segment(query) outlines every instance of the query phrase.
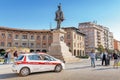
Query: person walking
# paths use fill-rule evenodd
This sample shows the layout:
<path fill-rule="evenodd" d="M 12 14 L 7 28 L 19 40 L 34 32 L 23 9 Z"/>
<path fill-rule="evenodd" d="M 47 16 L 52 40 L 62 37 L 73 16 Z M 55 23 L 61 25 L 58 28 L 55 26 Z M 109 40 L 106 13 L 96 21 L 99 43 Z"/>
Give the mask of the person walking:
<path fill-rule="evenodd" d="M 113 54 L 114 64 L 113 63 L 113 68 L 118 68 L 119 57 L 117 53 L 117 52 L 116 50 Z"/>
<path fill-rule="evenodd" d="M 102 62 L 102 66 L 105 62 L 105 66 L 107 66 L 107 56 L 108 54 L 105 49 L 101 55 Z"/>
<path fill-rule="evenodd" d="M 95 52 L 96 51 L 92 50 L 89 56 L 90 56 L 91 62 L 91 67 L 95 67 L 95 59 L 96 57 Z"/>
<path fill-rule="evenodd" d="M 16 50 L 13 55 L 14 57 L 14 62 L 17 60 L 18 54 Z"/>
<path fill-rule="evenodd" d="M 110 65 L 110 59 L 111 57 L 110 52 L 107 56 L 107 65 Z"/>
<path fill-rule="evenodd" d="M 8 51 L 8 55 L 7 62 L 9 65 L 11 62 L 11 51 Z"/>
<path fill-rule="evenodd" d="M 8 60 L 7 62 L 8 58 L 8 53 L 7 51 L 4 55 L 4 63 L 2 64 L 7 64 Z"/>

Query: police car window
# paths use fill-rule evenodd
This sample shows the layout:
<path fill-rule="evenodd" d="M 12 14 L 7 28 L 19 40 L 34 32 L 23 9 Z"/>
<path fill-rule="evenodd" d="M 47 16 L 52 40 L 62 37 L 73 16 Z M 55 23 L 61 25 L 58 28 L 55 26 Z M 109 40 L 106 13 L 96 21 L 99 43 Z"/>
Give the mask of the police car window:
<path fill-rule="evenodd" d="M 28 56 L 29 60 L 41 60 L 40 56 L 38 55 L 30 55 Z"/>
<path fill-rule="evenodd" d="M 49 56 L 45 55 L 44 58 L 44 60 L 53 61 L 55 61 L 55 59 Z"/>
<path fill-rule="evenodd" d="M 22 55 L 18 56 L 17 60 L 22 60 L 24 56 L 25 55 Z"/>

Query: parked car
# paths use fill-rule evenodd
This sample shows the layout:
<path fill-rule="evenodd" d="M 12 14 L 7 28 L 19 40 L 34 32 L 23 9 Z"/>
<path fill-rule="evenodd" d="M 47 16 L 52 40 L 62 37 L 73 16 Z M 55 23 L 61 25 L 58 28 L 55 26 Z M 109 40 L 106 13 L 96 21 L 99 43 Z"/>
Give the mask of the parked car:
<path fill-rule="evenodd" d="M 15 61 L 12 67 L 12 71 L 19 74 L 21 76 L 26 76 L 30 74 L 31 73 L 37 72 L 50 71 L 60 72 L 65 68 L 65 64 L 60 60 L 53 57 L 47 54 L 43 53 L 28 53 L 30 54 L 26 53 L 28 54 L 20 54 L 17 59 L 17 61 Z"/>

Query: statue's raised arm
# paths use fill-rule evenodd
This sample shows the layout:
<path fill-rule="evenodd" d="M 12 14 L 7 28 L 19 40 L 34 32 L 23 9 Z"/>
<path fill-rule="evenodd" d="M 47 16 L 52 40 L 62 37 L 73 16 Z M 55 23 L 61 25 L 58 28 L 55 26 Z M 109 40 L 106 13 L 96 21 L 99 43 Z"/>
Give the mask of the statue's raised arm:
<path fill-rule="evenodd" d="M 64 16 L 62 11 L 61 8 L 61 4 L 59 4 L 58 7 L 58 9 L 55 14 L 56 16 L 55 17 L 55 21 L 57 21 L 57 29 L 60 29 L 61 22 L 64 20 Z"/>

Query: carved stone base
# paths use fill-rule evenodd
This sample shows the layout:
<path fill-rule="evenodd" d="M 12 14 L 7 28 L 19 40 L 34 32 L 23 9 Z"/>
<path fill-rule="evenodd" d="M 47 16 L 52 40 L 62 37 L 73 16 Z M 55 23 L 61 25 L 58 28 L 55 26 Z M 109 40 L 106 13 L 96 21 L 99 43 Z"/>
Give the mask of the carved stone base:
<path fill-rule="evenodd" d="M 80 60 L 74 56 L 72 56 L 72 54 L 69 50 L 69 48 L 64 41 L 64 39 L 61 39 L 61 37 L 64 38 L 64 35 L 65 31 L 60 29 L 58 30 L 53 31 L 53 42 L 49 48 L 49 50 L 48 54 L 49 54 L 57 58 L 66 62 L 67 63 L 73 62 L 77 62 Z"/>

